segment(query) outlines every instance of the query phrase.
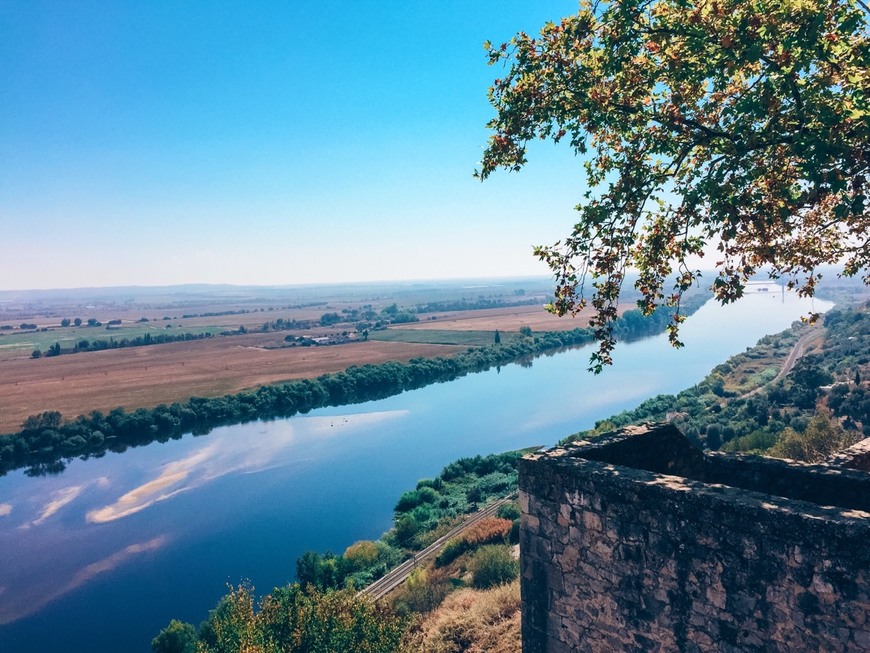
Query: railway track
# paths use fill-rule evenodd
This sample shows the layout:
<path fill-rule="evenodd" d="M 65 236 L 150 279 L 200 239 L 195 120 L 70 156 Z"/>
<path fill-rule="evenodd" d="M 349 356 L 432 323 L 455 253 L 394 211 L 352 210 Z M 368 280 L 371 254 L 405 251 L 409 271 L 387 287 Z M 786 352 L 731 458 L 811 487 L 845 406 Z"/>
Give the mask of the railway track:
<path fill-rule="evenodd" d="M 451 538 L 455 537 L 466 529 L 487 517 L 495 516 L 499 508 L 516 498 L 516 493 L 498 500 L 480 510 L 439 538 L 430 545 L 393 569 L 385 575 L 360 591 L 357 596 L 368 596 L 376 601 L 383 598 L 403 583 L 417 566 L 421 562 L 435 556 Z"/>

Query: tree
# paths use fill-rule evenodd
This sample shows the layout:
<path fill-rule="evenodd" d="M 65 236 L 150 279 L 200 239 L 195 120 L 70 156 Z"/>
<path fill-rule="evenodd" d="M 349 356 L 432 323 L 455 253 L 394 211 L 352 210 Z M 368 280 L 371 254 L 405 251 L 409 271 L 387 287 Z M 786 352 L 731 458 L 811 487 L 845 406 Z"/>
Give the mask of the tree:
<path fill-rule="evenodd" d="M 495 344 L 500 344 L 501 340 L 499 330 L 496 330 L 495 333 L 494 340 Z"/>
<path fill-rule="evenodd" d="M 720 425 L 714 423 L 707 426 L 706 433 L 706 441 L 708 449 L 712 451 L 718 450 L 722 444 L 722 431 Z"/>
<path fill-rule="evenodd" d="M 152 640 L 151 645 L 153 653 L 196 653 L 197 649 L 196 645 L 197 639 L 196 631 L 191 624 L 172 619 L 166 628 L 165 628 Z"/>
<path fill-rule="evenodd" d="M 765 455 L 808 462 L 821 462 L 831 455 L 854 444 L 860 437 L 845 431 L 836 420 L 823 413 L 817 413 L 809 421 L 804 431 L 800 433 L 789 427 L 784 430 L 775 445 L 767 451 Z"/>
<path fill-rule="evenodd" d="M 527 143 L 536 138 L 568 141 L 576 154 L 583 156 L 587 183 L 576 226 L 564 240 L 534 251 L 553 271 L 557 287 L 550 311 L 562 315 L 582 310 L 590 289 L 598 351 L 592 356 L 592 370 L 611 363 L 617 307 L 627 267 L 638 269 L 639 305 L 647 315 L 662 304 L 679 308 L 681 296 L 702 277 L 695 260 L 713 248 L 718 250 L 713 292 L 722 304 L 741 298 L 746 279 L 765 268 L 773 279 L 785 275 L 801 295 L 813 295 L 820 264 L 844 263 L 844 275 L 864 274 L 863 281 L 870 284 L 870 249 L 867 176 L 870 171 L 870 41 L 868 25 L 870 10 L 863 0 L 709 0 L 584 0 L 577 14 L 544 26 L 538 38 L 521 33 L 502 46 L 487 44 L 490 63 L 506 62 L 507 71 L 488 91 L 497 114 L 487 125 L 493 130 L 478 175 L 483 179 L 499 168 L 518 171 L 526 162 Z M 669 328 L 671 343 L 679 347 L 678 328 L 684 317 L 678 310 Z"/>
<path fill-rule="evenodd" d="M 420 613 L 430 612 L 440 604 L 450 590 L 450 584 L 443 578 L 434 578 L 425 568 L 417 567 L 410 573 L 405 583 L 403 595 L 404 601 L 410 610 Z"/>
<path fill-rule="evenodd" d="M 823 361 L 819 355 L 806 355 L 798 360 L 788 377 L 792 382 L 790 397 L 795 406 L 808 409 L 814 408 L 820 387 L 832 383 L 834 379 L 833 375 L 822 367 Z"/>
<path fill-rule="evenodd" d="M 81 326 L 82 322 L 82 319 L 77 317 L 77 318 L 74 319 L 73 324 L 77 327 Z"/>
<path fill-rule="evenodd" d="M 61 327 L 69 327 L 71 323 L 70 319 L 66 318 L 65 318 L 61 320 Z"/>

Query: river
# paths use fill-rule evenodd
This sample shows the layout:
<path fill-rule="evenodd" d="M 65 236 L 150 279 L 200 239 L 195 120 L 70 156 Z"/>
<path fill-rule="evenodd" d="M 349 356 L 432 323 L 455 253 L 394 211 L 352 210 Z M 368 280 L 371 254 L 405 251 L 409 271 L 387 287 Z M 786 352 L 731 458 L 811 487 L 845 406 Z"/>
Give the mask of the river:
<path fill-rule="evenodd" d="M 355 540 L 376 538 L 391 526 L 392 508 L 400 494 L 456 458 L 548 444 L 659 393 L 674 393 L 701 380 L 716 364 L 754 344 L 763 335 L 780 331 L 809 310 L 827 311 L 830 302 L 803 300 L 772 287 L 770 292 L 755 292 L 731 307 L 706 304 L 683 327 L 684 350 L 670 349 L 664 335 L 617 346 L 614 366 L 596 377 L 586 371 L 590 349 L 577 349 L 535 359 L 531 366 L 514 364 L 365 404 L 322 409 L 288 419 L 219 428 L 205 436 L 183 438 L 86 461 L 73 461 L 61 475 L 31 479 L 19 471 L 0 478 L 0 649 L 4 652 L 149 652 L 151 639 L 172 617 L 198 624 L 230 584 L 248 580 L 262 593 L 293 579 L 296 558 L 307 550 L 341 552 Z"/>

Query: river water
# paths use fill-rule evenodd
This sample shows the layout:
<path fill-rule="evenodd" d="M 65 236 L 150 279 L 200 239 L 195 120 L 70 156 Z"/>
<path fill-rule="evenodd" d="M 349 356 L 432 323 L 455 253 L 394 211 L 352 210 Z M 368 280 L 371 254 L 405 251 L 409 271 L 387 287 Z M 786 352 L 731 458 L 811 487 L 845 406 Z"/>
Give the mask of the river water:
<path fill-rule="evenodd" d="M 392 508 L 400 494 L 456 458 L 555 443 L 561 438 L 659 393 L 674 393 L 701 380 L 716 364 L 754 344 L 763 335 L 780 331 L 809 310 L 826 311 L 830 303 L 800 299 L 770 286 L 770 292 L 755 292 L 731 307 L 708 303 L 683 326 L 684 349 L 672 350 L 663 335 L 617 347 L 614 367 L 595 377 L 586 371 L 590 349 L 577 349 L 535 359 L 531 366 L 515 364 L 365 404 L 323 409 L 289 419 L 218 428 L 208 435 L 158 443 L 93 460 L 72 462 L 62 475 L 32 479 L 17 471 L 0 479 L 0 652 L 149 652 L 151 639 L 172 617 L 198 624 L 230 584 L 249 579 L 261 594 L 293 579 L 296 558 L 307 550 L 340 552 L 355 540 L 376 538 L 391 526 Z"/>

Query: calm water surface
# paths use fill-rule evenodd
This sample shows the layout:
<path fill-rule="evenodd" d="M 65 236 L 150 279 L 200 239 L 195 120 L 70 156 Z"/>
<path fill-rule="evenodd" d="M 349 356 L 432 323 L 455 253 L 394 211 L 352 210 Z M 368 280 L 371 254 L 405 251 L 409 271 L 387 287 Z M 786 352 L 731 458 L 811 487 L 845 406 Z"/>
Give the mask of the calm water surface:
<path fill-rule="evenodd" d="M 261 593 L 293 579 L 295 559 L 307 550 L 340 552 L 357 539 L 375 538 L 390 527 L 393 507 L 399 495 L 456 458 L 549 444 L 654 395 L 677 392 L 701 380 L 716 364 L 754 344 L 761 336 L 782 330 L 808 310 L 828 310 L 829 303 L 759 292 L 726 309 L 709 303 L 684 325 L 685 349 L 671 350 L 663 335 L 618 347 L 613 368 L 596 377 L 586 372 L 589 349 L 573 350 L 534 360 L 530 367 L 512 365 L 360 405 L 323 409 L 289 419 L 220 428 L 205 436 L 184 438 L 87 461 L 75 461 L 58 477 L 29 478 L 19 471 L 0 479 L 0 652 L 150 651 L 150 640 L 172 617 L 199 624 L 229 584 L 249 579 Z"/>

